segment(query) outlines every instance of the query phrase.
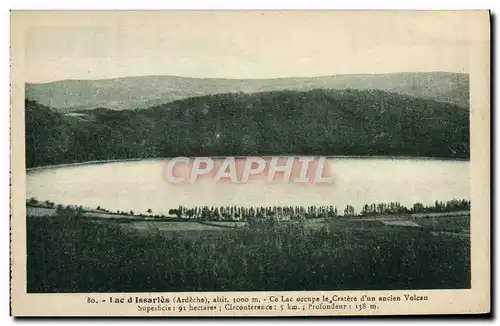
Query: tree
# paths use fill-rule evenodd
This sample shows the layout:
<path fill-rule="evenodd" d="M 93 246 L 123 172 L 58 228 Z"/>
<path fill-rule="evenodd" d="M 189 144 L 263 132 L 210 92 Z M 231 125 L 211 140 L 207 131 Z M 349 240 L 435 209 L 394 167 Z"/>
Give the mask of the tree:
<path fill-rule="evenodd" d="M 355 215 L 354 208 L 352 205 L 347 205 L 345 209 L 344 210 L 344 216 L 353 216 Z"/>
<path fill-rule="evenodd" d="M 413 213 L 419 213 L 424 211 L 425 209 L 426 208 L 422 205 L 424 204 L 418 203 L 414 203 L 413 206 Z"/>

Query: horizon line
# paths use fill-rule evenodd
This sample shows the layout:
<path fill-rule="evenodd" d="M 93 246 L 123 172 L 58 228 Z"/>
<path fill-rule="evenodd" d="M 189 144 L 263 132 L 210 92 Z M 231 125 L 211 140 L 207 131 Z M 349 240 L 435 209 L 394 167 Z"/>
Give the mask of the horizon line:
<path fill-rule="evenodd" d="M 111 77 L 101 78 L 68 78 L 42 82 L 25 81 L 25 84 L 34 84 L 39 85 L 56 83 L 60 82 L 83 81 L 107 81 L 124 79 L 139 78 L 169 77 L 172 78 L 216 80 L 230 80 L 234 81 L 245 80 L 273 80 L 288 79 L 317 78 L 321 78 L 341 76 L 356 76 L 379 75 L 415 74 L 426 74 L 437 73 L 446 74 L 465 75 L 470 76 L 471 73 L 434 70 L 430 70 L 428 71 L 405 71 L 381 73 L 345 73 L 321 75 L 309 76 L 299 76 L 277 77 L 250 77 L 238 78 L 230 77 L 232 78 L 224 77 L 201 77 L 185 76 L 165 74 L 137 75 L 131 75 Z"/>

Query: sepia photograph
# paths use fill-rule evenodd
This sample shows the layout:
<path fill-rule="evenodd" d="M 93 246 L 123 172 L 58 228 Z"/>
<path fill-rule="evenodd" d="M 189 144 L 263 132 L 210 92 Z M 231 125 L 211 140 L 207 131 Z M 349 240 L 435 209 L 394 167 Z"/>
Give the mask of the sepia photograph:
<path fill-rule="evenodd" d="M 11 95 L 12 169 L 11 263 L 14 315 L 173 315 L 177 316 L 260 315 L 364 315 L 416 313 L 448 313 L 489 312 L 489 41 L 489 11 L 12 11 L 11 15 L 12 69 Z M 44 303 L 67 301 L 65 308 L 43 309 Z"/>

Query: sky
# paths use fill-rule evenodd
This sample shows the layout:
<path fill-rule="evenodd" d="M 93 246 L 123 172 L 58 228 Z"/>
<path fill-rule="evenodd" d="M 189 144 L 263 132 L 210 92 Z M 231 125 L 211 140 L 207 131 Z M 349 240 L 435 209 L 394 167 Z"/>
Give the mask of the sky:
<path fill-rule="evenodd" d="M 171 75 L 207 78 L 270 78 L 362 73 L 387 73 L 407 71 L 443 71 L 469 73 L 470 49 L 482 38 L 475 14 L 470 12 L 397 12 L 275 11 L 262 12 L 258 11 L 236 12 L 227 11 L 167 12 L 63 12 L 18 12 L 13 15 L 11 31 L 23 35 L 24 69 L 25 81 L 38 83 L 66 79 L 100 79 L 131 76 L 156 75 Z"/>

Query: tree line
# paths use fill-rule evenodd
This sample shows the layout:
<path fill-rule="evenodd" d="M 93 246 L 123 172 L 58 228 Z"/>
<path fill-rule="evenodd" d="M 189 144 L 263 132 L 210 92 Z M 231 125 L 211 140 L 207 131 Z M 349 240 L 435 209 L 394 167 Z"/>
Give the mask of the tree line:
<path fill-rule="evenodd" d="M 401 214 L 428 213 L 444 213 L 470 210 L 471 200 L 459 199 L 453 199 L 445 202 L 436 200 L 434 204 L 426 206 L 421 203 L 415 203 L 409 208 L 402 205 L 398 202 L 380 203 L 365 204 L 359 213 L 356 213 L 354 206 L 348 204 L 343 211 L 343 215 L 334 205 L 289 206 L 222 206 L 218 207 L 214 206 L 204 206 L 188 207 L 180 205 L 177 208 L 168 210 L 168 216 L 161 214 L 155 213 L 149 208 L 145 213 L 136 213 L 132 210 L 128 211 L 121 210 L 113 211 L 98 206 L 95 211 L 111 214 L 126 215 L 146 217 L 164 218 L 175 217 L 186 220 L 217 221 L 249 221 L 253 219 L 266 218 L 272 218 L 278 220 L 301 220 L 319 218 L 366 216 Z M 57 211 L 62 211 L 68 209 L 72 209 L 78 212 L 83 212 L 86 210 L 81 206 L 64 206 L 60 204 L 56 206 L 54 202 L 48 201 L 41 202 L 33 197 L 26 201 L 27 205 L 51 208 L 56 208 Z"/>
<path fill-rule="evenodd" d="M 170 215 L 180 218 L 201 220 L 224 221 L 248 221 L 253 219 L 266 218 L 272 218 L 278 220 L 299 220 L 319 218 L 349 217 L 400 214 L 427 213 L 444 213 L 470 210 L 470 201 L 463 199 L 454 199 L 446 202 L 436 201 L 434 205 L 426 206 L 420 203 L 415 203 L 410 209 L 397 202 L 365 204 L 359 213 L 356 213 L 354 206 L 348 204 L 343 211 L 343 216 L 336 207 L 332 205 L 307 206 L 270 206 L 254 207 L 232 206 L 211 207 L 207 206 L 191 207 L 180 206 L 169 211 Z"/>

